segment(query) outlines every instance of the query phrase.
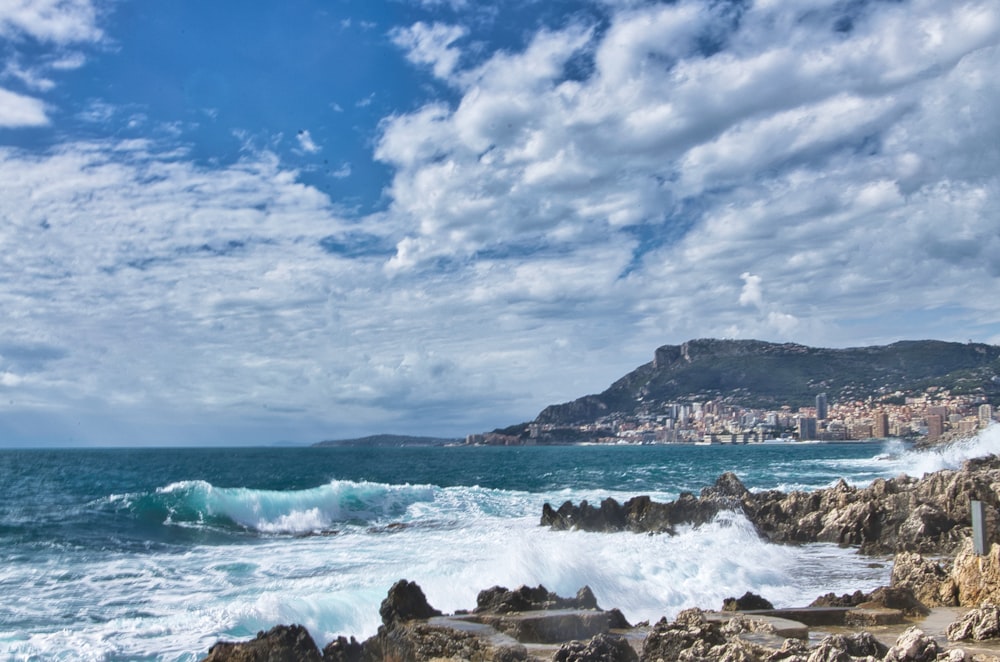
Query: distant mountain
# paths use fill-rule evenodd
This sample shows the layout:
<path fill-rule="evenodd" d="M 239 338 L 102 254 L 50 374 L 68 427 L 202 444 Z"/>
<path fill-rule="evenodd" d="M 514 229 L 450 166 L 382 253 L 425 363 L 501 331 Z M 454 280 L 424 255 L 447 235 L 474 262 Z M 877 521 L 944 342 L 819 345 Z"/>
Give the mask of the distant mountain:
<path fill-rule="evenodd" d="M 412 446 L 440 446 L 448 444 L 459 443 L 460 439 L 451 439 L 428 437 L 385 434 L 378 434 L 355 439 L 327 440 L 313 444 L 314 447 L 342 446 L 361 447 L 389 447 Z"/>
<path fill-rule="evenodd" d="M 896 392 L 917 392 L 934 385 L 949 388 L 953 394 L 982 393 L 993 403 L 1000 397 L 1000 347 L 985 344 L 944 342 L 929 340 L 897 342 L 889 345 L 841 349 L 814 348 L 791 343 L 778 344 L 752 340 L 698 339 L 679 345 L 664 345 L 655 351 L 654 360 L 631 371 L 603 392 L 545 408 L 534 421 L 541 424 L 570 425 L 584 424 L 614 413 L 633 415 L 657 412 L 662 404 L 723 398 L 747 407 L 776 408 L 786 404 L 794 407 L 812 404 L 817 393 L 825 392 L 830 401 L 863 400 L 870 397 L 891 399 Z"/>

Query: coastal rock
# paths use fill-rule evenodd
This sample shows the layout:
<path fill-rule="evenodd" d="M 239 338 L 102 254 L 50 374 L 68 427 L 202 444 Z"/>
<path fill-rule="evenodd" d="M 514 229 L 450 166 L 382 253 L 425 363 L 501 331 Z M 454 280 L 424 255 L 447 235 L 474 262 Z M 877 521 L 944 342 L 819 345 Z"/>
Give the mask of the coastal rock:
<path fill-rule="evenodd" d="M 479 592 L 475 612 L 505 613 L 557 609 L 598 609 L 598 604 L 589 586 L 582 587 L 574 598 L 563 598 L 540 585 L 536 587 L 522 586 L 513 590 L 498 585 Z"/>
<path fill-rule="evenodd" d="M 895 555 L 891 576 L 891 586 L 909 588 L 920 602 L 930 607 L 939 606 L 958 606 L 957 587 L 949 572 L 950 567 L 940 562 L 926 559 L 919 553 L 903 552 Z"/>
<path fill-rule="evenodd" d="M 772 603 L 759 595 L 747 591 L 744 595 L 739 598 L 732 597 L 724 599 L 722 607 L 722 611 L 745 611 L 750 610 L 773 609 L 774 607 Z"/>
<path fill-rule="evenodd" d="M 348 638 L 340 636 L 325 646 L 322 652 L 324 662 L 361 662 L 363 659 L 363 645 L 353 637 Z"/>
<path fill-rule="evenodd" d="M 390 589 L 387 596 L 380 605 L 379 612 L 384 625 L 388 625 L 396 621 L 402 621 L 418 619 L 426 619 L 442 613 L 430 606 L 422 590 L 416 583 L 403 579 L 396 582 Z"/>
<path fill-rule="evenodd" d="M 605 634 L 600 634 L 587 641 L 575 641 L 562 645 L 553 656 L 553 662 L 638 662 L 638 656 L 634 649 L 623 639 Z"/>
<path fill-rule="evenodd" d="M 279 625 L 266 632 L 260 631 L 255 639 L 245 642 L 218 642 L 209 649 L 208 656 L 201 662 L 322 662 L 322 658 L 319 650 L 306 628 L 300 625 Z"/>
<path fill-rule="evenodd" d="M 970 497 L 983 501 L 990 518 L 1000 507 L 1000 458 L 991 456 L 964 463 L 962 470 L 942 470 L 917 479 L 903 475 L 889 480 L 879 479 L 866 488 L 852 487 L 842 480 L 832 487 L 811 492 L 784 493 L 774 490 L 751 493 L 732 472 L 721 475 L 714 485 L 703 489 L 699 497 L 686 492 L 670 503 L 655 503 L 647 496 L 634 497 L 623 505 L 607 498 L 597 509 L 582 501 L 578 507 L 567 501 L 556 510 L 545 503 L 540 523 L 556 529 L 578 529 L 590 531 L 629 531 L 673 534 L 678 525 L 698 525 L 712 521 L 723 509 L 743 512 L 762 536 L 779 543 L 827 542 L 860 547 L 863 552 L 880 554 L 906 551 L 922 553 L 953 553 L 970 532 Z M 1000 526 L 986 526 L 992 542 L 1000 543 Z"/>
<path fill-rule="evenodd" d="M 993 604 L 987 603 L 980 607 L 971 610 L 965 614 L 957 621 L 949 625 L 946 630 L 948 639 L 952 641 L 962 641 L 966 640 L 981 641 L 1000 638 L 1000 608 Z"/>
<path fill-rule="evenodd" d="M 850 662 L 856 659 L 867 659 L 882 660 L 890 648 L 877 640 L 873 635 L 867 632 L 861 632 L 848 635 L 837 634 L 826 636 L 815 649 L 810 652 L 807 662 Z"/>
<path fill-rule="evenodd" d="M 526 648 L 514 642 L 496 642 L 488 638 L 478 636 L 474 633 L 447 627 L 436 626 L 416 621 L 406 622 L 395 622 L 390 626 L 380 627 L 377 634 L 364 642 L 362 660 L 367 662 L 384 661 L 405 661 L 420 662 L 432 660 L 466 660 L 476 662 L 520 662 L 528 659 Z"/>
<path fill-rule="evenodd" d="M 977 606 L 984 603 L 1000 604 L 1000 545 L 993 544 L 984 556 L 974 554 L 971 539 L 962 548 L 955 559 L 951 571 L 951 577 L 955 584 L 959 605 Z"/>
<path fill-rule="evenodd" d="M 817 598 L 807 606 L 811 608 L 822 607 L 854 607 L 868 600 L 869 596 L 858 589 L 852 594 L 843 594 L 839 596 L 831 592 Z"/>
<path fill-rule="evenodd" d="M 897 640 L 894 646 L 889 649 L 884 658 L 884 662 L 934 662 L 942 651 L 935 640 L 914 626 L 907 629 Z"/>

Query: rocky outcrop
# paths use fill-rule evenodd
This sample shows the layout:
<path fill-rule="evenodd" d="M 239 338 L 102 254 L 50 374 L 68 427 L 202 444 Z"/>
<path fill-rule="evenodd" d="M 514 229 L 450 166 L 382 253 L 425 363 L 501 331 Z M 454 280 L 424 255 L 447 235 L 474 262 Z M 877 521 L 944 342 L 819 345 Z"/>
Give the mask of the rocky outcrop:
<path fill-rule="evenodd" d="M 948 639 L 952 641 L 982 641 L 1000 638 L 1000 608 L 991 603 L 985 603 L 981 607 L 973 609 L 966 613 L 957 621 L 949 625 L 946 631 Z"/>
<path fill-rule="evenodd" d="M 255 639 L 245 642 L 218 642 L 209 649 L 209 654 L 202 662 L 322 662 L 321 654 L 306 628 L 300 625 L 279 625 L 266 632 L 260 631 Z"/>
<path fill-rule="evenodd" d="M 732 597 L 724 599 L 722 607 L 722 611 L 739 611 L 758 610 L 773 609 L 774 607 L 772 603 L 766 599 L 749 591 L 739 598 Z"/>
<path fill-rule="evenodd" d="M 1000 604 L 1000 545 L 993 544 L 984 556 L 975 555 L 970 539 L 961 549 L 953 562 L 950 575 L 955 585 L 958 604 L 977 606 L 984 603 Z"/>
<path fill-rule="evenodd" d="M 841 480 L 833 487 L 814 491 L 785 493 L 774 490 L 751 494 L 733 473 L 722 474 L 713 486 L 703 489 L 699 497 L 684 492 L 673 502 L 657 503 L 644 496 L 635 497 L 622 504 L 609 497 L 596 508 L 584 501 L 577 505 L 567 502 L 556 509 L 547 503 L 543 506 L 541 524 L 556 529 L 650 532 L 672 534 L 680 524 L 699 525 L 711 521 L 722 509 L 743 512 L 762 536 L 779 543 L 828 542 L 857 547 L 868 553 L 892 553 L 904 551 L 922 553 L 952 553 L 970 533 L 970 498 L 983 500 L 991 517 L 1000 509 L 1000 458 L 991 457 L 968 461 L 961 470 L 944 470 L 916 479 L 904 475 L 889 480 L 878 479 L 866 488 L 853 487 Z M 993 522 L 987 528 L 993 542 L 1000 543 L 1000 528 Z"/>
<path fill-rule="evenodd" d="M 553 662 L 638 662 L 638 656 L 634 649 L 625 641 L 619 637 L 615 637 L 604 634 L 600 634 L 587 641 L 573 641 L 563 645 L 558 649 L 552 658 Z"/>
<path fill-rule="evenodd" d="M 383 620 L 376 635 L 362 642 L 339 636 L 320 652 L 303 626 L 278 626 L 246 643 L 221 642 L 212 647 L 204 662 L 514 662 L 780 662 L 922 662 L 972 659 L 960 649 L 945 651 L 934 639 L 911 627 L 889 648 L 867 632 L 829 635 L 810 646 L 808 627 L 784 617 L 760 613 L 708 612 L 696 608 L 683 611 L 672 621 L 662 619 L 652 627 L 613 629 L 614 613 L 598 609 L 590 589 L 582 589 L 574 598 L 563 598 L 540 587 L 492 588 L 481 592 L 476 610 L 447 616 L 415 616 L 436 613 L 415 583 L 401 581 L 394 584 L 380 610 Z M 982 640 L 1000 635 L 1000 609 L 986 604 L 949 629 L 949 638 Z M 888 607 L 904 609 L 914 601 L 909 590 L 883 588 L 866 595 L 824 596 L 830 600 L 857 603 L 858 609 Z M 749 593 L 741 599 L 746 606 L 757 606 L 768 601 Z"/>
<path fill-rule="evenodd" d="M 384 624 L 388 625 L 394 622 L 418 619 L 427 619 L 442 613 L 430 606 L 421 588 L 415 583 L 404 579 L 396 582 L 390 589 L 387 596 L 382 602 L 378 611 Z"/>
<path fill-rule="evenodd" d="M 917 553 L 903 552 L 895 555 L 891 576 L 891 586 L 909 588 L 920 602 L 929 607 L 940 606 L 955 606 L 959 605 L 957 587 L 951 575 L 951 563 L 927 559 Z"/>
<path fill-rule="evenodd" d="M 597 601 L 589 587 L 584 585 L 574 598 L 563 598 L 540 585 L 534 588 L 525 586 L 512 590 L 505 587 L 495 586 L 480 592 L 477 597 L 476 613 L 486 612 L 505 613 L 538 610 L 565 609 L 598 609 Z"/>

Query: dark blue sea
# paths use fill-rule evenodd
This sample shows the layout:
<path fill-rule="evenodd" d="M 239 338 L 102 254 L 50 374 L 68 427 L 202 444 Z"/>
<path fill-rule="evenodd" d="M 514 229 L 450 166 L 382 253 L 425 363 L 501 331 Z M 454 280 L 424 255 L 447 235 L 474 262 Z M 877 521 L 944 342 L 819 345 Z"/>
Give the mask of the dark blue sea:
<path fill-rule="evenodd" d="M 751 590 L 785 607 L 807 603 L 821 593 L 871 589 L 888 581 L 889 563 L 830 545 L 780 546 L 761 541 L 741 515 L 725 514 L 709 525 L 681 531 L 677 536 L 556 532 L 537 526 L 542 504 L 647 494 L 664 501 L 711 484 L 723 471 L 734 471 L 750 489 L 810 490 L 830 485 L 840 477 L 859 485 L 905 472 L 914 475 L 959 464 L 963 458 L 1000 451 L 1000 433 L 991 428 L 965 446 L 942 453 L 914 453 L 898 442 L 724 446 L 592 446 L 500 448 L 325 448 L 0 450 L 0 660 L 197 660 L 220 638 L 243 639 L 279 623 L 304 623 L 321 646 L 339 634 L 369 636 L 378 628 L 378 605 L 393 582 L 403 577 L 420 583 L 433 606 L 447 612 L 474 607 L 477 591 L 495 585 L 541 584 L 564 595 L 589 584 L 602 607 L 620 607 L 632 621 L 671 616 L 689 606 L 719 607 L 724 598 Z"/>

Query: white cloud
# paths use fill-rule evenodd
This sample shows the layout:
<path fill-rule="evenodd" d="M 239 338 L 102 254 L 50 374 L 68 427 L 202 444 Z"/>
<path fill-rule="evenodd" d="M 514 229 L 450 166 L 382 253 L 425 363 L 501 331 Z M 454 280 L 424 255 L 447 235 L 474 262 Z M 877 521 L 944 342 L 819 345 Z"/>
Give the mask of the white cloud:
<path fill-rule="evenodd" d="M 97 41 L 103 38 L 103 33 L 97 25 L 98 12 L 91 0 L 4 0 L 0 5 L 0 35 L 11 38 L 27 35 L 40 41 L 61 45 Z"/>
<path fill-rule="evenodd" d="M 300 148 L 305 152 L 311 154 L 317 153 L 322 150 L 315 142 L 308 130 L 299 130 L 296 137 Z"/>
<path fill-rule="evenodd" d="M 467 29 L 459 26 L 436 23 L 429 25 L 422 22 L 418 22 L 407 28 L 396 28 L 390 33 L 390 37 L 395 44 L 406 51 L 407 59 L 415 64 L 430 66 L 435 76 L 442 79 L 447 79 L 456 67 L 461 56 L 461 52 L 453 47 L 453 43 L 467 35 Z"/>
<path fill-rule="evenodd" d="M 36 98 L 16 93 L 0 88 L 0 128 L 14 128 L 44 126 L 49 123 L 45 103 Z"/>

